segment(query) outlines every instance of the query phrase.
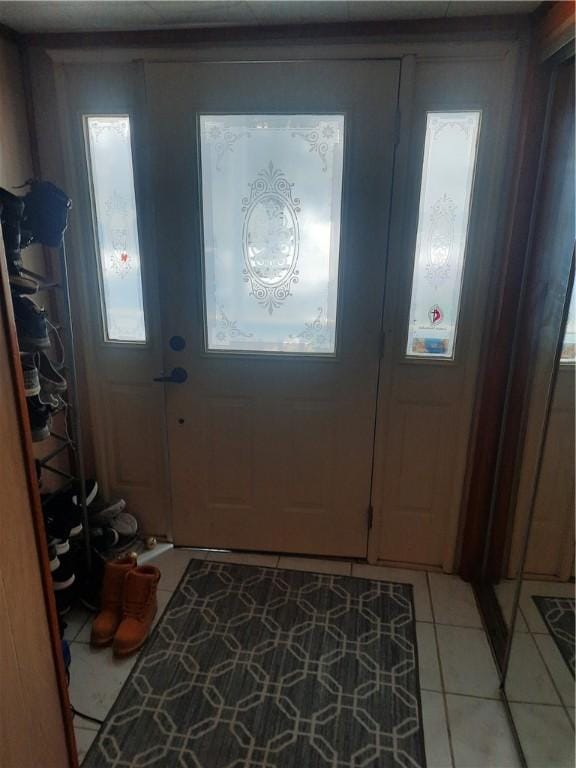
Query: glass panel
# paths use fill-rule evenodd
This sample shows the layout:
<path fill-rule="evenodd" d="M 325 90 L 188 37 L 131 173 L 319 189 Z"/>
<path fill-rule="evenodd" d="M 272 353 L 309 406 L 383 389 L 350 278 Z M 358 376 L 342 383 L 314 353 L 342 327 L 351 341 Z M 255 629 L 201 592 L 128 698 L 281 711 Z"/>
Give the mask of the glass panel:
<path fill-rule="evenodd" d="M 205 115 L 200 117 L 207 345 L 209 350 L 327 354 L 335 352 L 344 125 L 343 115 Z"/>
<path fill-rule="evenodd" d="M 95 116 L 85 118 L 92 188 L 92 194 L 101 281 L 102 300 L 106 338 L 111 341 L 145 342 L 146 338 L 142 292 L 142 284 L 132 160 L 129 116 Z"/>
<path fill-rule="evenodd" d="M 566 327 L 561 355 L 561 362 L 576 362 L 576 309 L 574 288 L 573 286 Z"/>
<path fill-rule="evenodd" d="M 428 112 L 427 120 L 412 293 L 407 348 L 407 354 L 411 356 L 452 358 L 453 354 L 459 310 L 465 252 L 481 112 Z"/>

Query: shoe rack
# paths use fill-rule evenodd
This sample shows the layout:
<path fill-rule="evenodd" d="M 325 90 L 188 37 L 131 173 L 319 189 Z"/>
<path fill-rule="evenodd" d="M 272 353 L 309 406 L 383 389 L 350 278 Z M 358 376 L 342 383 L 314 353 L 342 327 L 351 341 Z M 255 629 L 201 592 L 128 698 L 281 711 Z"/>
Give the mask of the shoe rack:
<path fill-rule="evenodd" d="M 51 473 L 59 482 L 41 497 L 43 508 L 60 494 L 76 486 L 78 490 L 77 495 L 82 519 L 83 537 L 82 556 L 85 561 L 86 577 L 92 573 L 92 555 L 87 507 L 85 467 L 82 446 L 82 430 L 79 405 L 77 366 L 71 309 L 65 239 L 61 238 L 63 243 L 56 249 L 44 247 L 46 270 L 50 275 L 39 274 L 22 266 L 17 270 L 23 278 L 38 283 L 37 292 L 50 298 L 49 303 L 56 311 L 58 323 L 49 322 L 56 331 L 62 343 L 64 355 L 62 367 L 58 371 L 66 381 L 66 391 L 62 393 L 62 405 L 50 409 L 51 413 L 47 423 L 53 447 L 42 455 L 38 455 L 41 449 L 35 449 L 38 485 L 43 471 Z M 56 421 L 54 417 L 63 412 L 63 419 L 59 419 L 61 428 L 55 427 Z M 11 281 L 11 296 L 21 293 Z M 19 341 L 20 352 L 34 352 L 33 346 L 23 349 Z M 43 439 L 32 442 L 34 446 L 42 446 Z M 63 454 L 67 455 L 67 462 L 58 461 Z M 57 253 L 57 261 L 52 257 Z"/>
<path fill-rule="evenodd" d="M 79 405 L 77 368 L 75 350 L 73 325 L 70 300 L 65 237 L 58 251 L 58 280 L 42 282 L 43 290 L 56 291 L 55 302 L 58 314 L 58 330 L 63 333 L 65 360 L 64 370 L 67 383 L 67 398 L 68 406 L 66 410 L 67 430 L 64 436 L 51 430 L 50 434 L 61 444 L 39 460 L 40 467 L 62 478 L 63 484 L 45 498 L 44 503 L 48 503 L 54 496 L 76 483 L 80 490 L 79 495 L 82 517 L 84 545 L 87 573 L 92 571 L 92 557 L 86 495 L 86 478 L 82 444 L 82 430 Z M 70 471 L 67 472 L 53 465 L 53 460 L 64 451 L 68 451 Z"/>

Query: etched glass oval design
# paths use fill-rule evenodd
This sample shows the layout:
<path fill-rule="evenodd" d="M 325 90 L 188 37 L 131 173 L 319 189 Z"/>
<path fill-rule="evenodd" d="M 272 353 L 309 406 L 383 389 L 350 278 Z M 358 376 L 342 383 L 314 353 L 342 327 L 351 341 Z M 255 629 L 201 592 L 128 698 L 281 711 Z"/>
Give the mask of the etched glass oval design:
<path fill-rule="evenodd" d="M 284 282 L 294 269 L 297 259 L 297 234 L 298 226 L 296 214 L 293 208 L 278 195 L 265 195 L 251 206 L 246 215 L 244 234 L 244 248 L 247 270 L 253 279 L 265 285 L 276 286 Z"/>
<path fill-rule="evenodd" d="M 245 262 L 244 281 L 250 283 L 252 296 L 271 314 L 291 295 L 291 284 L 298 282 L 298 272 L 296 268 L 299 250 L 299 229 L 298 216 L 300 199 L 293 197 L 293 184 L 289 183 L 283 171 L 279 169 L 270 161 L 267 167 L 259 172 L 256 178 L 250 185 L 250 196 L 243 198 L 242 209 L 245 213 L 242 241 Z"/>

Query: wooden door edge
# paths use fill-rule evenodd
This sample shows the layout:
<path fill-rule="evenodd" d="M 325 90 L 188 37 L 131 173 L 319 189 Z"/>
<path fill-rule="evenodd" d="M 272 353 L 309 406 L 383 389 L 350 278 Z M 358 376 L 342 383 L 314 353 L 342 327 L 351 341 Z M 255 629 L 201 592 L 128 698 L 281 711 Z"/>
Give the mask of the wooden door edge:
<path fill-rule="evenodd" d="M 16 403 L 20 443 L 23 457 L 37 556 L 40 568 L 43 596 L 49 632 L 52 657 L 54 664 L 65 735 L 66 745 L 69 757 L 69 768 L 78 768 L 77 752 L 68 693 L 68 683 L 63 658 L 58 617 L 52 583 L 41 504 L 35 469 L 31 436 L 24 390 L 24 385 L 14 318 L 11 308 L 12 303 L 7 269 L 3 245 L 0 238 L 0 258 L 1 310 L 9 356 L 8 363 L 13 384 L 14 395 Z"/>
<path fill-rule="evenodd" d="M 506 476 L 511 462 L 502 461 L 504 434 L 502 424 L 506 410 L 506 388 L 512 369 L 512 351 L 525 263 L 524 256 L 532 212 L 532 195 L 525 196 L 526 185 L 533 181 L 539 161 L 543 128 L 542 105 L 546 103 L 547 78 L 540 66 L 536 46 L 532 40 L 524 67 L 521 95 L 519 99 L 520 113 L 515 130 L 516 148 L 511 172 L 510 197 L 507 207 L 509 214 L 508 224 L 500 236 L 502 269 L 494 278 L 490 291 L 494 298 L 491 310 L 492 320 L 483 338 L 474 411 L 475 427 L 469 447 L 469 456 L 462 501 L 462 514 L 457 571 L 465 581 L 481 579 L 487 539 L 493 532 L 498 541 L 492 553 L 491 570 L 500 571 L 506 558 L 504 540 L 508 535 L 505 497 L 512 495 L 513 478 Z M 498 491 L 498 504 L 494 498 Z M 493 520 L 491 509 L 494 505 Z"/>

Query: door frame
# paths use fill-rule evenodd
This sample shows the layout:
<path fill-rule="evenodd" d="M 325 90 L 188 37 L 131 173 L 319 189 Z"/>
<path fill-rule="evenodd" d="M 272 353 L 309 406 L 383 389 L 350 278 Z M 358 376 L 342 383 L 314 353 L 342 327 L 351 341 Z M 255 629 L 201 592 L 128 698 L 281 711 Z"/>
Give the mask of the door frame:
<path fill-rule="evenodd" d="M 362 36 L 344 38 L 336 36 L 319 47 L 317 35 L 309 34 L 280 43 L 274 37 L 247 41 L 234 45 L 213 40 L 205 46 L 192 44 L 184 48 L 169 48 L 162 41 L 154 48 L 153 38 L 149 38 L 148 47 L 128 48 L 119 40 L 107 43 L 102 38 L 101 45 L 89 50 L 75 50 L 73 38 L 39 38 L 29 54 L 33 96 L 37 109 L 37 132 L 43 172 L 55 179 L 63 178 L 65 183 L 64 169 L 68 166 L 68 179 L 73 159 L 66 156 L 62 146 L 63 131 L 59 136 L 57 106 L 66 105 L 66 88 L 61 76 L 62 68 L 79 64 L 122 63 L 148 61 L 251 61 L 313 59 L 402 58 L 400 101 L 409 101 L 417 67 L 443 61 L 498 60 L 502 62 L 508 87 L 515 85 L 525 69 L 524 51 L 528 41 L 528 24 L 517 19 L 506 25 L 495 36 L 493 26 L 476 23 L 451 25 L 456 30 L 455 39 L 446 45 L 444 27 L 436 25 L 436 32 L 424 38 L 421 25 L 413 25 L 414 34 L 400 42 L 392 34 L 368 41 Z M 464 514 L 452 521 L 453 536 L 447 547 L 444 570 L 452 570 L 459 550 L 458 536 L 464 521 Z M 406 180 L 404 172 L 395 177 L 392 196 L 394 212 L 403 210 Z M 371 561 L 377 561 L 377 533 L 381 521 L 376 511 L 373 528 L 369 532 L 368 556 Z M 101 468 L 103 459 L 102 442 L 95 438 L 96 467 Z M 90 411 L 98 412 L 97 398 L 90 392 Z M 502 233 L 507 210 L 506 205 L 497 228 Z M 400 157 L 407 155 L 407 143 L 397 148 Z M 470 436 L 470 440 L 478 429 L 474 415 Z M 513 129 L 507 137 L 514 140 L 517 132 Z M 167 523 L 165 537 L 171 539 Z M 84 350 L 87 360 L 91 352 Z M 71 229 L 77 229 L 73 221 Z"/>

